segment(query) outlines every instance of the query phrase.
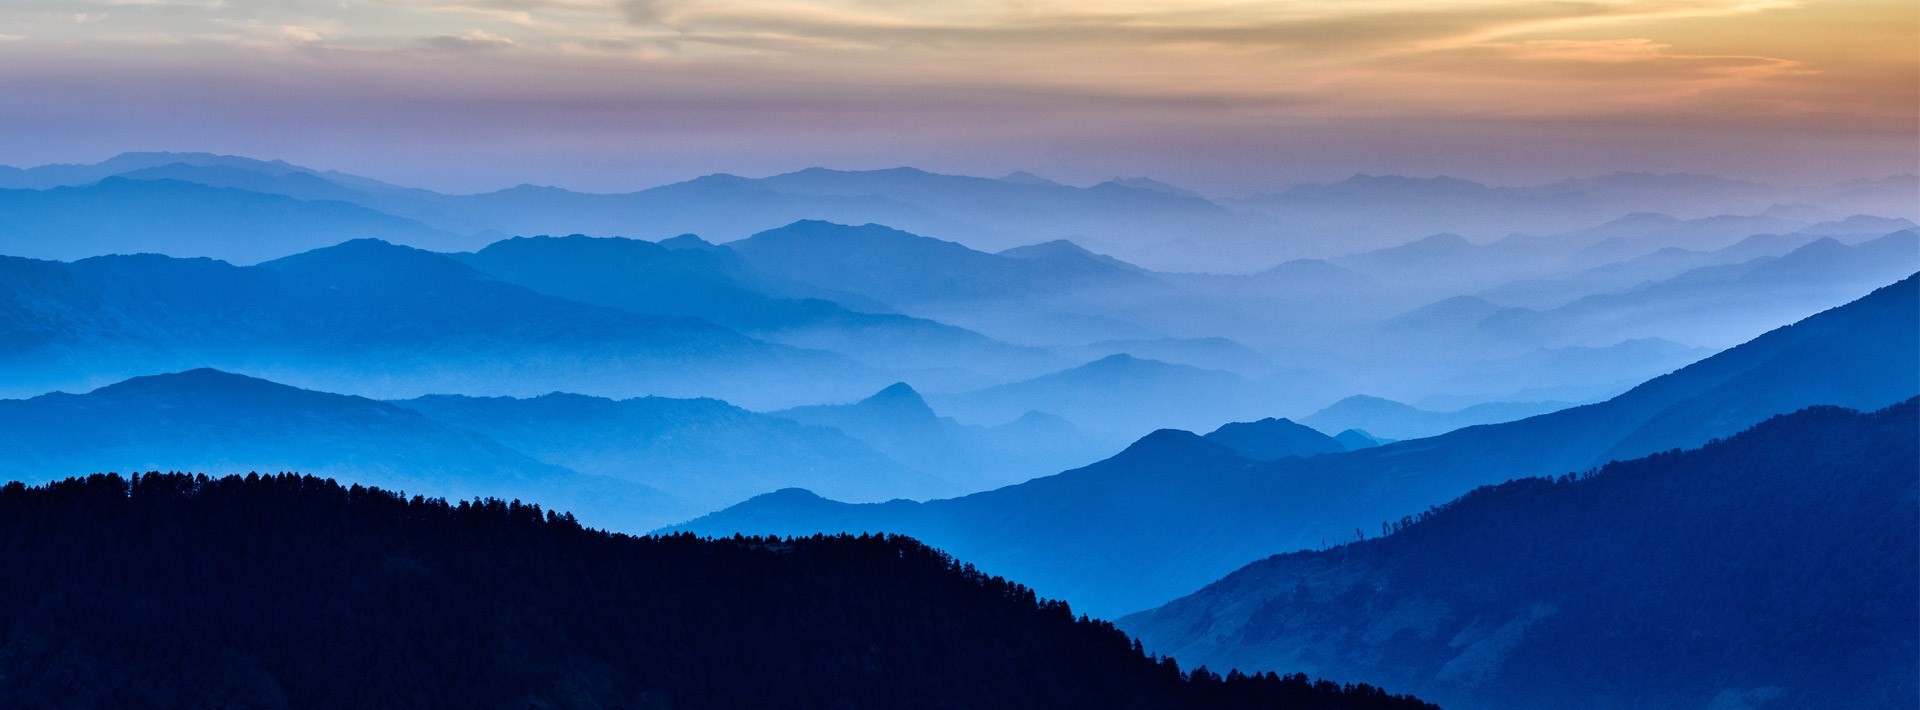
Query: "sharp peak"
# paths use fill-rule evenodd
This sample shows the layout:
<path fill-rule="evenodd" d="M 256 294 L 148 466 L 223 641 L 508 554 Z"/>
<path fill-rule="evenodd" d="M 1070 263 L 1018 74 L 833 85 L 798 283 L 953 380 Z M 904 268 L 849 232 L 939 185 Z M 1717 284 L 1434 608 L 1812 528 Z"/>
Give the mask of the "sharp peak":
<path fill-rule="evenodd" d="M 905 382 L 897 382 L 857 402 L 854 407 L 886 407 L 898 410 L 904 408 L 932 414 L 932 410 L 922 395 Z"/>
<path fill-rule="evenodd" d="M 891 398 L 907 396 L 919 397 L 919 393 L 908 383 L 902 381 L 886 386 L 866 399 L 870 400 L 884 398 Z"/>

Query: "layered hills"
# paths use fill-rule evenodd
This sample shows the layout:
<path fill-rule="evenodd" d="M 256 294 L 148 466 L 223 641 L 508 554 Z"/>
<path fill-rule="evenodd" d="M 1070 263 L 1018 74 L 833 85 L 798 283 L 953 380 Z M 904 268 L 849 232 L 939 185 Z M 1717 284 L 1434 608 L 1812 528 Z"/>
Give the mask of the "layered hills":
<path fill-rule="evenodd" d="M 1824 406 L 1784 415 L 1698 449 L 1614 463 L 1584 475 L 1524 479 L 1484 488 L 1394 525 L 1386 537 L 1264 559 L 1163 607 L 1121 620 L 1156 650 L 1216 665 L 1293 668 L 1374 678 L 1453 706 L 1494 708 L 1581 707 L 1899 707 L 1920 695 L 1920 655 L 1913 638 L 1920 529 L 1914 463 L 1920 459 L 1920 402 L 1911 400 L 1871 414 Z"/>
<path fill-rule="evenodd" d="M 1276 550 L 1318 548 L 1485 485 L 1519 477 L 1557 475 L 1730 435 L 1773 415 L 1823 403 L 1870 410 L 1920 394 L 1920 278 L 1910 277 L 1850 304 L 1827 311 L 1646 383 L 1606 402 L 1349 452 L 1261 463 L 1191 433 L 1164 430 L 1144 438 L 1119 455 L 1087 467 L 984 493 L 922 503 L 844 505 L 801 491 L 782 491 L 691 522 L 682 529 L 708 534 L 888 531 L 914 535 L 1001 574 L 1012 575 L 1101 615 L 1123 613 L 1160 604 Z"/>

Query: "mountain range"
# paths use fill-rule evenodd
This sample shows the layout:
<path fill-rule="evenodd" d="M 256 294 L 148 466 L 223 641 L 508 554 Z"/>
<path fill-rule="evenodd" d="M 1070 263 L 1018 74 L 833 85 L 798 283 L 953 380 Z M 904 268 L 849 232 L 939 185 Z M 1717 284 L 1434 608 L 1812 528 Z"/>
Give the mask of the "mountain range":
<path fill-rule="evenodd" d="M 768 494 L 680 527 L 703 534 L 885 531 L 914 535 L 998 574 L 1012 575 L 1097 614 L 1110 615 L 1156 606 L 1277 550 L 1306 549 L 1336 542 L 1483 485 L 1525 476 L 1556 475 L 1727 436 L 1776 414 L 1823 403 L 1871 410 L 1920 394 L 1920 276 L 1912 276 L 1849 304 L 1809 317 L 1601 402 L 1500 424 L 1469 427 L 1442 435 L 1340 453 L 1260 463 L 1194 434 L 1168 430 L 1147 436 L 1113 458 L 1082 468 L 992 491 L 923 503 L 844 504 L 795 489 Z"/>
<path fill-rule="evenodd" d="M 0 475 L 10 480 L 39 482 L 59 477 L 105 471 L 175 470 L 225 472 L 318 470 L 359 483 L 412 494 L 458 499 L 484 495 L 525 500 L 574 511 L 595 523 L 629 529 L 671 517 L 687 509 L 666 493 L 627 478 L 587 475 L 536 459 L 468 429 L 450 426 L 402 407 L 358 397 L 316 392 L 208 369 L 136 378 L 82 394 L 55 393 L 24 400 L 0 400 Z"/>
<path fill-rule="evenodd" d="M 96 257 L 66 263 L 0 257 L 1 357 L 15 374 L 7 384 L 10 395 L 97 385 L 137 374 L 204 367 L 244 372 L 291 384 L 388 397 L 444 392 L 528 395 L 582 387 L 599 394 L 702 394 L 773 403 L 788 395 L 807 400 L 885 380 L 843 356 L 763 342 L 705 321 L 682 317 L 643 315 L 555 297 L 496 279 L 443 255 L 373 240 L 357 240 L 244 268 L 213 260 L 144 255 Z M 813 376 L 799 383 L 783 374 L 803 368 Z M 700 378 L 723 386 L 696 386 Z"/>
<path fill-rule="evenodd" d="M 1262 559 L 1184 598 L 1120 621 L 1156 651 L 1219 666 L 1283 667 L 1369 678 L 1456 707 L 1899 707 L 1920 693 L 1916 568 L 1920 568 L 1920 497 L 1913 465 L 1920 457 L 1920 399 L 1869 414 L 1825 406 L 1777 417 L 1702 448 L 1613 463 L 1587 475 L 1522 479 L 1480 489 L 1398 524 L 1384 537 Z"/>
<path fill-rule="evenodd" d="M 1249 258 L 1278 261 L 1286 257 L 1337 256 L 1342 249 L 1389 246 L 1439 231 L 1491 240 L 1517 233 L 1554 234 L 1589 228 L 1631 213 L 1654 211 L 1688 219 L 1771 212 L 1794 217 L 1797 228 L 1861 213 L 1920 220 L 1911 199 L 1913 175 L 1793 189 L 1701 175 L 1620 173 L 1529 187 L 1495 187 L 1456 178 L 1358 175 L 1338 183 L 1301 185 L 1276 193 L 1212 200 L 1160 181 L 1129 177 L 1082 188 L 1021 174 L 998 178 L 944 175 L 908 168 L 856 171 L 815 168 L 761 178 L 717 174 L 624 194 L 589 194 L 531 184 L 475 195 L 450 195 L 281 162 L 201 153 L 126 153 L 97 164 L 0 168 L 0 185 L 26 214 L 63 213 L 59 225 L 113 251 L 141 251 L 140 244 L 170 245 L 175 256 L 207 256 L 251 264 L 259 235 L 278 234 L 284 254 L 365 236 L 433 249 L 493 241 L 505 236 L 574 233 L 659 239 L 689 232 L 725 242 L 808 218 L 855 224 L 877 223 L 951 239 L 988 252 L 1063 238 L 1169 271 L 1243 268 Z M 0 222 L 0 253 L 60 260 L 92 256 L 55 247 L 24 223 Z M 167 242 L 115 227 L 138 225 L 148 211 L 184 228 Z M 86 193 L 118 180 L 110 200 Z"/>
<path fill-rule="evenodd" d="M 635 398 L 620 400 L 560 392 L 529 398 L 434 395 L 389 402 L 309 390 L 217 370 L 200 369 L 131 379 L 79 394 L 53 393 L 22 400 L 0 400 L 0 476 L 25 482 L 102 471 L 176 470 L 215 473 L 305 471 L 415 494 L 457 499 L 490 494 L 573 511 L 592 524 L 629 533 L 657 528 L 785 487 L 804 486 L 850 500 L 879 501 L 952 495 L 1016 482 L 1102 457 L 1105 452 L 1065 421 L 1036 412 L 1001 427 L 969 427 L 935 416 L 904 384 L 862 403 L 827 417 L 817 411 L 752 412 L 715 399 Z M 918 418 L 899 415 L 917 402 Z"/>
<path fill-rule="evenodd" d="M 1023 481 L 1096 459 L 1112 450 L 1062 417 L 1032 409 L 995 426 L 966 425 L 937 413 L 911 385 L 898 382 L 864 399 L 848 404 L 805 406 L 770 412 L 771 416 L 844 431 L 896 460 L 936 475 L 947 481 L 945 494 L 976 491 Z M 902 496 L 923 499 L 932 495 Z M 774 489 L 764 486 L 758 493 Z"/>
<path fill-rule="evenodd" d="M 854 706 L 1431 707 L 1369 686 L 1313 681 L 1295 671 L 1378 684 L 1461 707 L 1907 707 L 1920 692 L 1916 644 L 1916 409 L 1920 409 L 1920 177 L 1794 188 L 1699 175 L 1617 174 L 1516 188 L 1445 177 L 1364 176 L 1239 198 L 1205 195 L 1144 177 L 1075 187 L 1023 172 L 999 178 L 817 168 L 760 178 L 719 174 L 619 195 L 528 185 L 456 196 L 275 161 L 206 154 L 130 153 L 99 163 L 0 171 L 0 398 L 0 548 L 0 705 L 396 705 L 433 697 L 532 706 Z"/>

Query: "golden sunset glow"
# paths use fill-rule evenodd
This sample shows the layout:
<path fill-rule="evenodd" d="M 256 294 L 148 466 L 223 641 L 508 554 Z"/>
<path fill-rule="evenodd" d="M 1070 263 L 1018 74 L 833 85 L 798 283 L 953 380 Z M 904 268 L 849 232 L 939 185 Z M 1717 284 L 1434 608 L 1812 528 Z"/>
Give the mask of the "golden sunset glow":
<path fill-rule="evenodd" d="M 1504 130 L 1533 135 L 1544 121 L 1746 133 L 1842 140 L 1836 161 L 1905 150 L 1910 159 L 1920 114 L 1920 9 L 1898 0 L 1593 0 L 1578 2 L 1233 1 L 979 2 L 676 0 L 296 0 L 265 4 L 233 0 L 29 0 L 0 7 L 0 79 L 45 93 L 47 75 L 73 76 L 77 86 L 138 74 L 151 82 L 242 93 L 266 81 L 351 102 L 433 98 L 525 112 L 546 101 L 584 105 L 606 122 L 668 133 L 687 122 L 752 131 L 756 145 L 769 133 L 819 132 L 827 119 L 857 124 L 872 140 L 960 139 L 1001 145 L 1044 127 L 1008 125 L 1049 117 L 1085 126 L 1083 133 L 1123 132 L 1132 143 L 1155 140 L 1152 125 L 1177 133 L 1310 129 L 1324 121 L 1457 121 L 1530 124 Z M 1856 172 L 1885 172 L 1893 163 L 1883 160 Z"/>

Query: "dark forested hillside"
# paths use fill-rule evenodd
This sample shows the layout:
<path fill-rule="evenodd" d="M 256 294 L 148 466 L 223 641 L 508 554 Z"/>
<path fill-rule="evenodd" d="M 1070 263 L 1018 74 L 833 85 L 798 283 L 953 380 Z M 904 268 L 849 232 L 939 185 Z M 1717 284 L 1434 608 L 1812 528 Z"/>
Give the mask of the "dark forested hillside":
<path fill-rule="evenodd" d="M 1916 568 L 1920 570 L 1920 514 L 1915 463 L 1920 457 L 1920 400 L 1910 400 L 1873 414 L 1823 406 L 1775 418 L 1737 436 L 1692 451 L 1664 453 L 1608 466 L 1591 475 L 1525 479 L 1482 489 L 1398 526 L 1392 535 L 1323 551 L 1280 555 L 1255 563 L 1192 595 L 1121 621 L 1156 650 L 1214 664 L 1272 665 L 1374 679 L 1459 707 L 1912 708 L 1920 697 Z"/>
<path fill-rule="evenodd" d="M 1182 674 L 1173 663 L 1151 659 L 1107 623 L 1075 618 L 1068 608 L 903 537 L 702 540 L 689 536 L 632 538 L 583 529 L 569 516 L 497 501 L 452 505 L 291 475 L 210 478 L 154 473 L 129 480 L 106 474 L 30 488 L 15 482 L 0 490 L 0 705 L 12 707 L 1242 707 L 1430 708 L 1368 687 L 1308 682 L 1304 676 Z"/>

